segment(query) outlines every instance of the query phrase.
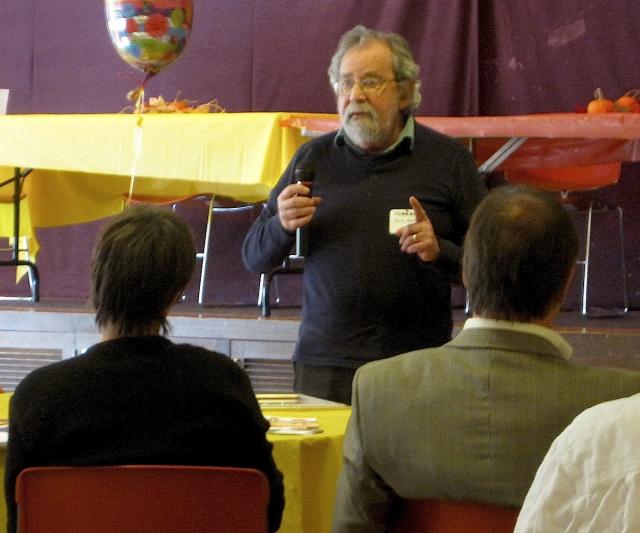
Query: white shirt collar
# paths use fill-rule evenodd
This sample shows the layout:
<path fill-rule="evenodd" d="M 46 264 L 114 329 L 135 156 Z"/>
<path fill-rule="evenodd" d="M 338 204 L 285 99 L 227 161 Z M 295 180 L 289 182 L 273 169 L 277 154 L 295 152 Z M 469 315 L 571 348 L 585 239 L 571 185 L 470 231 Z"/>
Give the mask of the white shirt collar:
<path fill-rule="evenodd" d="M 466 320 L 462 329 L 480 328 L 501 329 L 522 332 L 539 336 L 545 339 L 554 345 L 559 351 L 564 360 L 570 360 L 573 353 L 573 349 L 560 334 L 547 327 L 536 324 L 500 320 L 478 317 L 474 317 Z"/>

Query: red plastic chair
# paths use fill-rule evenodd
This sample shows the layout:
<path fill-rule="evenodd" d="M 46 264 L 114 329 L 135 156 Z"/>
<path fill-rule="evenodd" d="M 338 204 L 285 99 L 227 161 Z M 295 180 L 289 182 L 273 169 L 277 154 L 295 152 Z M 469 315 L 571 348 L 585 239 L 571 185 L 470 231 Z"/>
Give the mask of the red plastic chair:
<path fill-rule="evenodd" d="M 565 203 L 570 204 L 586 214 L 586 224 L 584 254 L 577 262 L 582 268 L 582 289 L 580 311 L 582 315 L 586 316 L 590 315 L 588 302 L 588 285 L 590 261 L 592 225 L 593 213 L 615 211 L 617 216 L 620 257 L 622 307 L 613 313 L 618 316 L 626 314 L 628 310 L 628 297 L 626 281 L 626 272 L 623 221 L 623 212 L 621 207 L 608 204 L 597 197 L 595 193 L 598 189 L 616 184 L 621 172 L 621 162 L 595 164 L 563 167 L 548 167 L 506 170 L 505 175 L 507 181 L 526 185 L 540 189 L 560 192 Z"/>
<path fill-rule="evenodd" d="M 441 501 L 430 499 L 423 500 L 403 500 L 397 519 L 391 529 L 391 533 L 513 533 L 519 511 L 518 509 L 492 504 L 472 502 Z"/>
<path fill-rule="evenodd" d="M 39 467 L 26 469 L 19 474 L 16 487 L 16 499 L 18 506 L 18 530 L 22 533 L 49 533 L 54 532 L 77 533 L 176 533 L 262 533 L 268 530 L 269 485 L 263 472 L 251 469 L 224 467 L 149 465 L 127 465 L 100 467 Z"/>

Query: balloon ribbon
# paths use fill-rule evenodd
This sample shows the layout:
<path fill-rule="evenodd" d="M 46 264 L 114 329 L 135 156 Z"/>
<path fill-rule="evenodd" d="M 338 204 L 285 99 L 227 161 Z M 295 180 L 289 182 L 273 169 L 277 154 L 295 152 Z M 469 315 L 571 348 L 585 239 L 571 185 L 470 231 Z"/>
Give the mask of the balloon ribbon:
<path fill-rule="evenodd" d="M 133 157 L 128 196 L 126 206 L 130 205 L 133 193 L 137 169 L 141 156 L 142 148 L 143 128 L 142 130 L 143 121 L 145 85 L 148 80 L 156 74 L 155 72 L 148 72 L 140 86 L 127 94 L 128 100 L 135 100 L 135 106 L 134 113 L 136 116 L 136 126 L 134 131 L 133 152 Z"/>

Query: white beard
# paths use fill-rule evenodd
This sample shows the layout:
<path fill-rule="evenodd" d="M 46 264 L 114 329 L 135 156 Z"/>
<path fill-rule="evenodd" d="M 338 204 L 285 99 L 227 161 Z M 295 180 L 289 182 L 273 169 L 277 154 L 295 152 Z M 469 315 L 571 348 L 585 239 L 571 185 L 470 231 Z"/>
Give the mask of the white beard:
<path fill-rule="evenodd" d="M 378 115 L 374 109 L 368 104 L 350 104 L 344 113 L 343 129 L 351 141 L 363 149 L 372 146 L 378 146 L 383 142 L 388 134 L 383 128 Z M 354 113 L 366 113 L 366 116 L 360 115 L 356 117 L 350 116 Z"/>

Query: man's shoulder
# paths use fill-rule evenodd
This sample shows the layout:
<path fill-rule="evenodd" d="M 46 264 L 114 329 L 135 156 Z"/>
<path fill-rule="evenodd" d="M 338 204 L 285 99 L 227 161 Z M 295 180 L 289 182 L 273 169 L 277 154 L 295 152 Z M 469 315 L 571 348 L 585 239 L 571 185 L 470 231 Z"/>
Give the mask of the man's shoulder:
<path fill-rule="evenodd" d="M 451 136 L 447 135 L 421 124 L 416 121 L 414 133 L 415 137 L 415 142 L 422 143 L 436 144 L 457 151 L 462 151 L 466 152 L 466 149 L 460 141 Z"/>
<path fill-rule="evenodd" d="M 640 467 L 640 461 L 636 451 L 640 441 L 640 393 L 631 396 L 607 401 L 591 407 L 580 413 L 553 443 L 549 456 L 549 460 L 555 459 L 569 466 L 574 472 L 588 464 L 590 469 L 599 470 L 602 476 L 614 480 L 620 476 L 624 477 L 633 471 L 637 472 Z M 610 454 L 613 449 L 617 450 L 615 454 Z"/>
<path fill-rule="evenodd" d="M 370 362 L 362 366 L 357 372 L 358 379 L 362 381 L 376 382 L 377 380 L 382 379 L 387 382 L 396 378 L 400 379 L 414 376 L 420 376 L 425 368 L 438 364 L 439 361 L 445 361 L 452 356 L 456 350 L 447 344 L 438 347 L 421 349 L 401 354 L 388 358 Z"/>
<path fill-rule="evenodd" d="M 640 392 L 633 395 L 604 402 L 596 405 L 584 411 L 577 416 L 571 426 L 575 425 L 590 428 L 593 430 L 598 430 L 604 434 L 620 429 L 625 432 L 633 431 L 640 440 Z"/>
<path fill-rule="evenodd" d="M 296 155 L 302 158 L 308 157 L 310 154 L 329 150 L 335 145 L 338 132 L 338 129 L 321 135 L 317 137 L 312 138 L 308 141 L 299 147 Z"/>
<path fill-rule="evenodd" d="M 284 179 L 283 187 L 291 181 L 294 170 L 301 161 L 312 161 L 316 166 L 323 161 L 330 165 L 331 158 L 335 156 L 332 152 L 335 145 L 335 139 L 338 132 L 339 131 L 335 130 L 310 139 L 299 147 L 293 156 L 290 162 L 287 170 L 290 174 L 285 173 L 281 179 Z"/>

